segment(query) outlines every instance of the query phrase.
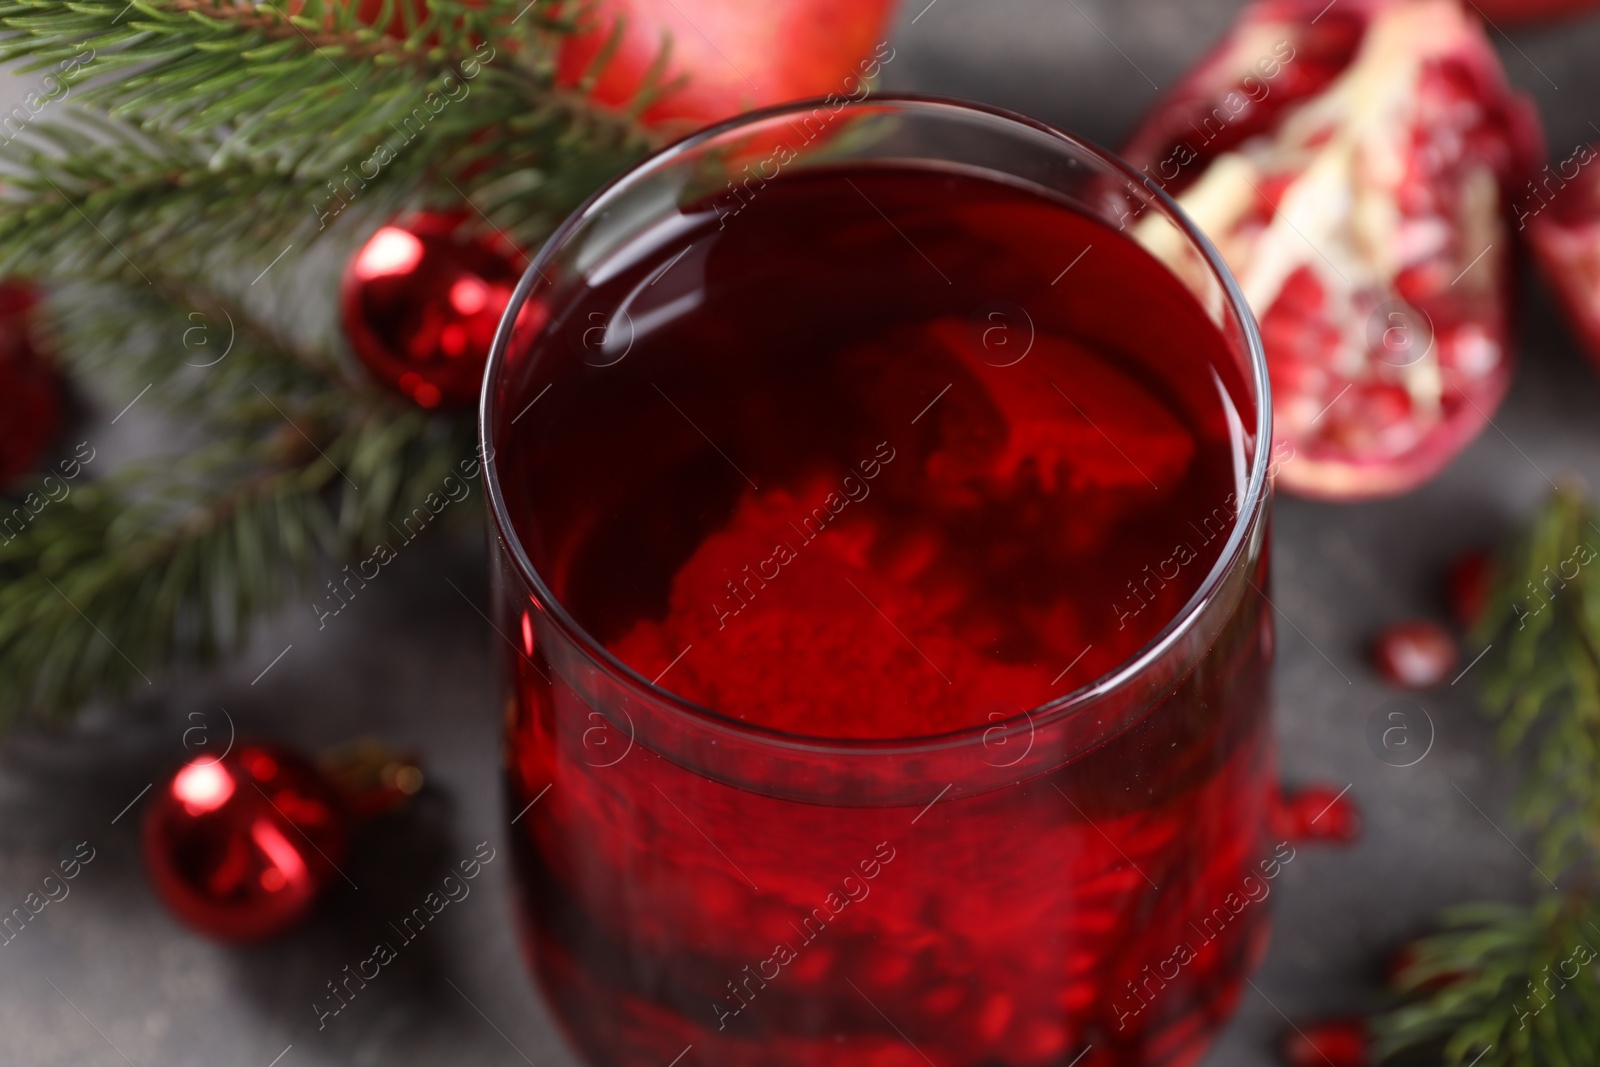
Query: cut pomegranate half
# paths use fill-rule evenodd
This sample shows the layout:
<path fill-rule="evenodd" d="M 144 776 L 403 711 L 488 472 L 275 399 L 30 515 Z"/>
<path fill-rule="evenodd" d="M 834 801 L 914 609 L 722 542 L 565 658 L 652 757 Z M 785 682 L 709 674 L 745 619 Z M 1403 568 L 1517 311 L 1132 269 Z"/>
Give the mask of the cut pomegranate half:
<path fill-rule="evenodd" d="M 1309 496 L 1356 500 L 1402 493 L 1434 475 L 1480 431 L 1507 390 L 1512 362 L 1509 339 L 1513 255 L 1509 202 L 1543 157 L 1542 138 L 1533 106 L 1509 88 L 1479 20 L 1456 0 L 1347 0 L 1331 8 L 1318 0 L 1264 0 L 1248 7 L 1222 44 L 1144 122 L 1124 154 L 1172 195 L 1216 244 L 1260 321 L 1272 379 L 1275 423 L 1281 486 Z"/>

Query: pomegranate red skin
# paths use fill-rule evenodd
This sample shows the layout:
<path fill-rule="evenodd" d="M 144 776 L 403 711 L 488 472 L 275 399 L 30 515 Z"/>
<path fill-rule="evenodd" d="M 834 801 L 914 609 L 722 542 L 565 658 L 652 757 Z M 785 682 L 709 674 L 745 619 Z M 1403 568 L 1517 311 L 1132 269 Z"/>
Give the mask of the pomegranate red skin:
<path fill-rule="evenodd" d="M 1482 240 L 1456 226 L 1446 234 L 1447 252 L 1401 268 L 1386 288 L 1351 289 L 1356 299 L 1344 310 L 1302 270 L 1291 274 L 1257 312 L 1273 381 L 1277 449 L 1289 458 L 1279 466 L 1277 485 L 1299 495 L 1332 500 L 1370 499 L 1404 493 L 1434 476 L 1481 432 L 1510 385 L 1512 303 L 1511 200 L 1544 158 L 1542 130 L 1531 102 L 1512 92 L 1476 17 L 1458 18 L 1445 61 L 1433 63 L 1401 97 L 1422 98 L 1417 86 L 1428 84 L 1435 113 L 1449 114 L 1465 98 L 1478 109 L 1474 127 L 1456 141 L 1467 146 L 1465 160 L 1491 169 L 1501 209 L 1481 212 L 1502 231 Z M 1182 198 L 1222 155 L 1238 158 L 1241 145 L 1275 140 L 1298 112 L 1310 109 L 1356 67 L 1374 24 L 1420 4 L 1413 0 L 1345 0 L 1331 7 L 1316 0 L 1261 0 L 1246 7 L 1232 33 L 1164 98 L 1130 138 L 1123 155 L 1184 205 L 1245 281 L 1226 241 Z M 1417 402 L 1400 382 L 1385 383 L 1373 334 L 1389 337 L 1379 323 L 1389 301 L 1403 301 L 1424 313 L 1413 317 L 1450 341 L 1453 351 L 1490 349 L 1487 369 L 1459 370 L 1474 363 L 1453 356 L 1437 401 Z M 1449 214 L 1414 158 L 1380 215 L 1392 209 L 1406 220 L 1420 207 L 1429 239 Z M 1290 183 L 1276 174 L 1256 175 L 1257 211 L 1242 229 L 1276 218 Z M 1346 351 L 1339 367 L 1318 353 L 1369 327 L 1363 370 L 1352 375 Z M 1452 289 L 1452 277 L 1488 244 L 1493 250 L 1464 285 Z M 1413 150 L 1424 159 L 1432 123 L 1416 123 Z M 1228 100 L 1226 124 L 1197 127 Z M 1320 268 L 1310 250 L 1318 246 L 1299 237 L 1303 259 Z M 1353 186 L 1340 184 L 1320 201 L 1340 200 Z M 1459 210 L 1468 197 L 1457 182 L 1450 190 Z M 1491 292 L 1463 293 L 1475 283 L 1493 287 Z M 1434 8 L 1459 15 L 1462 9 L 1446 3 Z"/>
<path fill-rule="evenodd" d="M 1591 358 L 1600 366 L 1600 145 L 1580 145 L 1563 159 L 1551 164 L 1526 185 L 1516 204 L 1517 223 L 1525 237 L 1542 276 L 1553 290 L 1564 313 Z"/>
<path fill-rule="evenodd" d="M 895 0 L 769 0 L 760 4 L 744 0 L 600 0 L 587 8 L 572 7 L 581 29 L 561 45 L 556 78 L 562 85 L 577 86 L 593 75 L 589 93 L 599 103 L 620 107 L 630 104 L 643 86 L 666 41 L 671 49 L 663 83 L 686 80 L 651 103 L 640 116 L 647 124 L 705 125 L 757 107 L 830 94 L 861 96 L 863 76 L 870 77 L 894 55 L 886 42 L 887 25 L 895 7 Z M 592 70 L 620 20 L 621 28 L 617 50 L 597 73 Z"/>
<path fill-rule="evenodd" d="M 1437 623 L 1426 621 L 1411 621 L 1394 624 L 1382 631 L 1374 642 L 1372 650 L 1374 666 L 1384 678 L 1396 685 L 1410 689 L 1422 689 L 1436 686 L 1447 678 L 1459 659 L 1456 643 L 1448 631 Z"/>
<path fill-rule="evenodd" d="M 1286 1037 L 1283 1047 L 1283 1059 L 1291 1067 L 1373 1067 L 1376 1062 L 1369 1049 L 1369 1039 L 1364 1022 L 1358 1019 L 1340 1019 L 1305 1025 L 1297 1028 Z"/>

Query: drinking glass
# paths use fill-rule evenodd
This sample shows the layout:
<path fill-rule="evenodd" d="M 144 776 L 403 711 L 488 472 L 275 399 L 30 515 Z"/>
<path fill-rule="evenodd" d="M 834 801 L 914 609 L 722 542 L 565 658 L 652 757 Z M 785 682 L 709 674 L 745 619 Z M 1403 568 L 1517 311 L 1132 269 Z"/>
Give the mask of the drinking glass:
<path fill-rule="evenodd" d="M 495 343 L 481 401 L 481 444 L 492 515 L 495 622 L 506 642 L 505 785 L 521 945 L 546 1000 L 583 1059 L 596 1066 L 1166 1065 L 1196 1062 L 1265 948 L 1271 883 L 1294 853 L 1266 836 L 1273 768 L 1268 691 L 1273 632 L 1265 598 L 1270 407 L 1262 347 L 1251 314 L 1216 251 L 1161 191 L 1107 152 L 1018 114 L 926 98 L 829 99 L 753 113 L 688 137 L 615 179 L 557 230 L 520 281 Z M 954 213 L 972 176 L 1068 207 L 1094 225 L 1088 257 L 1133 248 L 1194 304 L 1181 329 L 1152 290 L 1114 291 L 1088 260 L 1021 300 L 969 308 L 975 345 L 1021 345 L 1053 301 L 1094 290 L 1132 313 L 1109 316 L 1096 346 L 1115 350 L 1153 380 L 1216 381 L 1236 448 L 1230 494 L 1182 535 L 1213 559 L 1151 639 L 1115 659 L 1069 666 L 1038 706 L 975 710 L 963 727 L 891 735 L 775 728 L 677 694 L 672 664 L 629 665 L 607 646 L 629 618 L 661 614 L 672 569 L 723 523 L 756 471 L 749 455 L 775 456 L 784 398 L 741 376 L 771 357 L 758 349 L 685 348 L 642 367 L 633 348 L 663 321 L 695 314 L 707 251 L 809 175 L 854 174 L 866 204 L 848 225 L 880 216 L 907 240 L 906 270 L 930 273 L 883 283 L 955 301 L 962 287 L 935 264 L 983 235 L 977 228 L 937 234 L 938 202 L 915 220 L 885 209 L 873 168 L 919 168 L 951 177 Z M 638 247 L 696 226 L 706 239 L 630 287 L 620 304 L 604 285 L 635 267 Z M 842 330 L 875 296 L 821 279 L 805 328 Z M 838 237 L 843 214 L 792 218 L 785 256 Z M 954 393 L 897 429 L 900 455 Z M 1041 230 L 1037 252 L 1065 265 L 1080 249 L 1054 248 Z M 923 684 L 909 674 L 875 679 L 888 692 Z M 1089 646 L 1115 647 L 1115 626 L 1087 632 Z M 720 408 L 689 387 L 724 388 Z"/>

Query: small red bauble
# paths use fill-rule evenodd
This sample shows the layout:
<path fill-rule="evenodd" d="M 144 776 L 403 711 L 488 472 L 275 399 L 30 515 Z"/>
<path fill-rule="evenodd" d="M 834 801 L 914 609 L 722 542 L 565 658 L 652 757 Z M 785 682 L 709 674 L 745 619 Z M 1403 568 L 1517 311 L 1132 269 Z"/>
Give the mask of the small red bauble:
<path fill-rule="evenodd" d="M 1439 684 L 1447 678 L 1457 662 L 1457 647 L 1449 632 L 1439 624 L 1427 621 L 1411 621 L 1394 624 L 1382 631 L 1374 643 L 1372 651 L 1375 667 L 1382 676 L 1394 684 L 1411 689 L 1428 688 Z"/>
<path fill-rule="evenodd" d="M 255 941 L 290 929 L 310 912 L 322 890 L 335 878 L 347 844 L 346 816 L 339 795 L 312 763 L 288 750 L 245 743 L 218 760 L 208 756 L 190 760 L 156 793 L 144 818 L 143 855 L 156 892 L 176 916 L 200 932 L 228 941 Z"/>
<path fill-rule="evenodd" d="M 463 227 L 465 216 L 458 213 L 423 213 L 402 218 L 378 230 L 351 260 L 343 278 L 341 307 L 345 332 L 358 357 L 375 376 L 425 408 L 466 406 L 476 401 L 493 336 L 521 272 L 518 255 L 497 238 L 470 234 Z"/>
<path fill-rule="evenodd" d="M 35 346 L 32 333 L 33 311 L 38 299 L 32 287 L 17 281 L 0 282 L 0 490 L 36 468 L 40 455 L 57 434 L 61 423 L 61 403 L 58 378 Z"/>
<path fill-rule="evenodd" d="M 1369 1051 L 1369 1040 L 1365 1024 L 1360 1020 L 1333 1020 L 1298 1028 L 1286 1038 L 1283 1050 L 1284 1058 L 1291 1067 L 1372 1067 L 1375 1061 Z"/>
<path fill-rule="evenodd" d="M 1458 624 L 1467 629 L 1475 627 L 1487 611 L 1494 579 L 1492 557 L 1487 551 L 1472 550 L 1462 554 L 1451 563 L 1446 579 L 1446 594 L 1450 609 Z"/>

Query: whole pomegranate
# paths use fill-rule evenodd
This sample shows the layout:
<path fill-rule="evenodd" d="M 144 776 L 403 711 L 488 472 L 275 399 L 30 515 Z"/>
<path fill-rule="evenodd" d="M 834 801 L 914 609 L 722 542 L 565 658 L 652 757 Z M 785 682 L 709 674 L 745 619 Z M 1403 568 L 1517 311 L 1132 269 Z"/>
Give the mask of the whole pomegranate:
<path fill-rule="evenodd" d="M 895 0 L 771 0 L 758 4 L 743 0 L 599 0 L 574 11 L 581 31 L 564 42 L 558 61 L 558 81 L 571 86 L 589 82 L 589 94 L 599 102 L 621 106 L 633 101 L 664 54 L 663 93 L 642 112 L 646 123 L 704 125 L 750 109 L 808 97 L 858 94 L 861 77 L 872 77 L 894 55 L 884 38 Z M 605 56 L 615 34 L 615 51 Z"/>

